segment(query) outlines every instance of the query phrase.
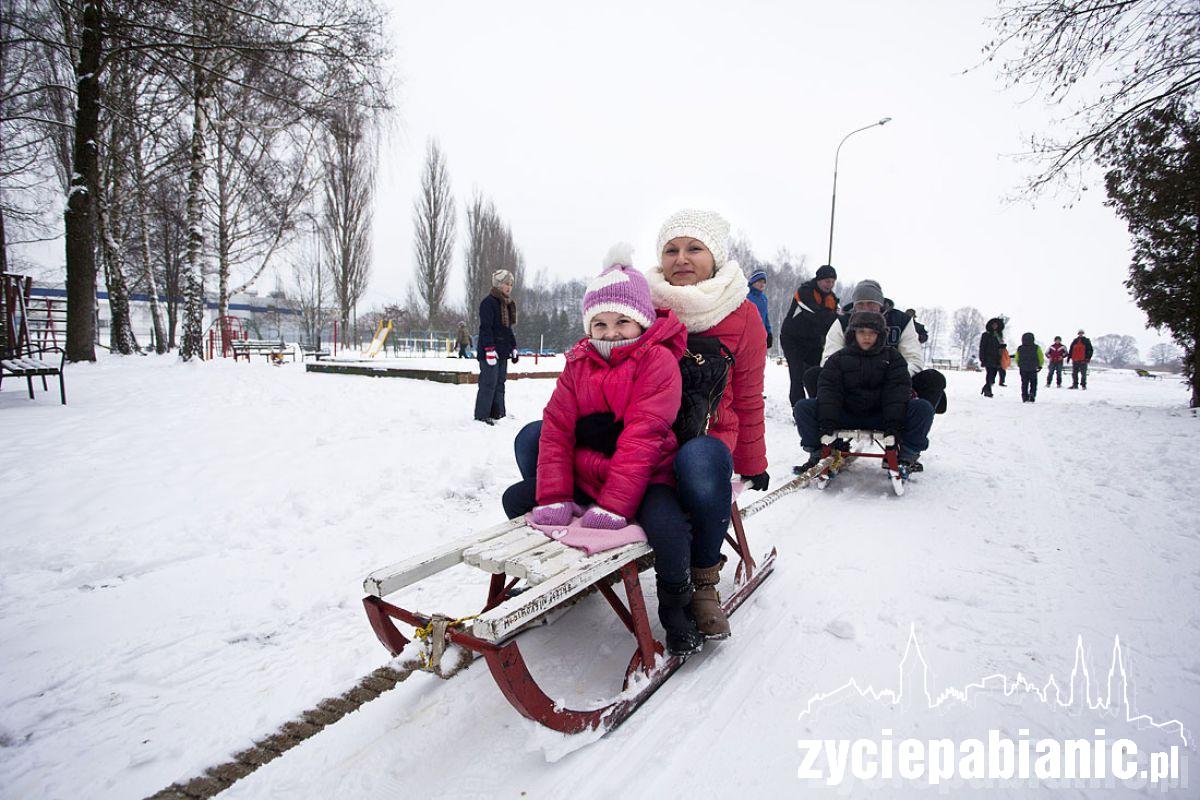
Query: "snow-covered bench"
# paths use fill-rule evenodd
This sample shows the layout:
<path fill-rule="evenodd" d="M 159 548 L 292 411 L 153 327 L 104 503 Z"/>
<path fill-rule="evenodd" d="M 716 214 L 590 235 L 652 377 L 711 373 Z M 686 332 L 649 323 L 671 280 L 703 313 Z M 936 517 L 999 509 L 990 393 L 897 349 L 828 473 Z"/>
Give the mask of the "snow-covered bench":
<path fill-rule="evenodd" d="M 33 377 L 41 377 L 44 391 L 48 389 L 45 377 L 57 375 L 60 385 L 60 402 L 65 405 L 65 388 L 63 370 L 65 359 L 65 352 L 59 348 L 48 348 L 23 355 L 14 355 L 0 359 L 0 386 L 4 377 L 26 377 L 30 399 L 34 399 Z M 57 365 L 38 356 L 55 351 L 60 354 Z"/>
<path fill-rule="evenodd" d="M 251 355 L 262 355 L 269 359 L 274 358 L 288 358 L 294 361 L 294 351 L 282 341 L 247 339 L 243 340 L 235 340 L 230 343 L 235 361 L 244 356 L 248 362 Z"/>

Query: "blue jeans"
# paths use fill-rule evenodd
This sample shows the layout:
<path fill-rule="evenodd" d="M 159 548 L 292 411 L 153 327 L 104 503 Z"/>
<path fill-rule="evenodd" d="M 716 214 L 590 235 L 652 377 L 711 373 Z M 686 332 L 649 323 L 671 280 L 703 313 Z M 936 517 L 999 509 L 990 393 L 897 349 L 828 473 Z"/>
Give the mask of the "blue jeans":
<path fill-rule="evenodd" d="M 724 443 L 712 436 L 704 435 L 690 440 L 682 446 L 676 456 L 674 466 L 680 503 L 691 519 L 691 564 L 697 568 L 711 567 L 719 562 L 724 537 L 729 528 L 731 515 L 733 462 L 731 453 Z"/>
<path fill-rule="evenodd" d="M 689 580 L 693 545 L 692 526 L 681 504 L 678 492 L 668 485 L 653 484 L 647 488 L 637 512 L 636 519 L 646 533 L 648 542 L 655 553 L 655 572 L 662 582 L 681 585 Z M 542 425 L 540 420 L 525 425 L 514 440 L 514 451 L 522 480 L 505 490 L 502 501 L 506 515 L 512 518 L 528 513 L 536 504 L 537 463 Z M 596 501 L 576 487 L 574 501 L 581 505 L 588 505 Z"/>
<path fill-rule="evenodd" d="M 908 400 L 906 420 L 900 443 L 900 458 L 911 461 L 929 447 L 928 434 L 933 421 L 934 409 L 928 401 L 917 398 Z M 817 415 L 817 399 L 805 399 L 795 403 L 793 415 L 801 438 L 801 445 L 810 452 L 820 449 L 820 427 Z M 846 429 L 884 430 L 884 422 L 881 414 L 857 415 L 843 411 L 838 420 L 838 428 Z"/>

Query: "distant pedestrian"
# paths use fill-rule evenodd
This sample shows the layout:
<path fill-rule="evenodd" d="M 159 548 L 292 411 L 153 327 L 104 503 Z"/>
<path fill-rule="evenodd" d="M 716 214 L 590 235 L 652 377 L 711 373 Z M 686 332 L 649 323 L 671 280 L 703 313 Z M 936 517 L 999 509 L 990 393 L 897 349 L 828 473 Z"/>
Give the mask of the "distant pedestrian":
<path fill-rule="evenodd" d="M 517 364 L 517 346 L 513 330 L 517 317 L 516 303 L 510 297 L 514 282 L 513 272 L 503 269 L 493 272 L 491 292 L 481 300 L 479 311 L 480 325 L 477 344 L 480 373 L 474 415 L 475 419 L 489 425 L 506 415 L 505 400 L 505 389 L 508 359 Z"/>
<path fill-rule="evenodd" d="M 769 318 L 768 300 L 765 294 L 767 276 L 765 270 L 757 270 L 748 278 L 748 299 L 757 307 L 767 334 L 767 348 L 770 349 L 773 345 L 773 334 Z"/>
<path fill-rule="evenodd" d="M 456 342 L 458 349 L 458 358 L 463 359 L 469 358 L 468 351 L 471 345 L 471 337 L 464 321 L 459 321 L 456 334 Z"/>
<path fill-rule="evenodd" d="M 1004 322 L 1002 318 L 997 317 L 990 320 L 986 323 L 986 328 L 981 336 L 978 352 L 980 365 L 986 370 L 985 383 L 981 391 L 982 396 L 993 397 L 993 386 L 1001 366 L 1001 349 L 1003 345 L 1003 334 Z"/>
<path fill-rule="evenodd" d="M 1034 333 L 1027 332 L 1022 335 L 1022 343 L 1017 349 L 1016 360 L 1021 380 L 1022 402 L 1035 402 L 1038 385 L 1038 373 L 1044 364 L 1045 360 L 1044 354 L 1040 346 L 1036 344 Z"/>
<path fill-rule="evenodd" d="M 1081 388 L 1086 391 L 1088 365 L 1093 355 L 1092 343 L 1084 334 L 1084 330 L 1080 329 L 1077 336 L 1072 342 L 1067 351 L 1067 357 L 1072 363 L 1072 385 L 1068 388 L 1073 389 Z"/>
<path fill-rule="evenodd" d="M 1000 344 L 1000 365 L 998 371 L 998 385 L 1002 387 L 1006 386 L 1006 375 L 1012 364 L 1012 356 L 1002 336 Z"/>
<path fill-rule="evenodd" d="M 1046 352 L 1048 363 L 1048 372 L 1046 386 L 1050 387 L 1052 379 L 1056 379 L 1056 388 L 1061 388 L 1062 384 L 1063 367 L 1063 363 L 1067 355 L 1067 349 L 1062 343 L 1062 336 L 1054 336 L 1054 342 Z"/>
<path fill-rule="evenodd" d="M 797 400 L 805 398 L 806 393 L 804 377 L 809 368 L 821 366 L 823 348 L 828 331 L 838 317 L 839 299 L 833 292 L 838 274 L 831 265 L 823 265 L 817 270 L 814 278 L 804 283 L 796 290 L 785 319 L 781 324 L 781 345 L 788 364 L 790 381 L 789 402 L 793 407 Z"/>

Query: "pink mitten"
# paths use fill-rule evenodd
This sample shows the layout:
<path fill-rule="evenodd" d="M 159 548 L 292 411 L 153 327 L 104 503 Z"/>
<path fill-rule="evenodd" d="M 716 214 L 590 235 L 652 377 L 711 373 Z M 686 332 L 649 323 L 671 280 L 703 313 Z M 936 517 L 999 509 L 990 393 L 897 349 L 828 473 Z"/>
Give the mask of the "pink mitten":
<path fill-rule="evenodd" d="M 592 506 L 583 516 L 579 524 L 583 528 L 607 530 L 618 530 L 626 527 L 629 523 L 624 517 L 597 506 Z"/>
<path fill-rule="evenodd" d="M 538 506 L 533 509 L 531 517 L 534 524 L 548 526 L 565 526 L 569 524 L 575 515 L 581 512 L 578 506 L 573 502 L 568 501 Z"/>

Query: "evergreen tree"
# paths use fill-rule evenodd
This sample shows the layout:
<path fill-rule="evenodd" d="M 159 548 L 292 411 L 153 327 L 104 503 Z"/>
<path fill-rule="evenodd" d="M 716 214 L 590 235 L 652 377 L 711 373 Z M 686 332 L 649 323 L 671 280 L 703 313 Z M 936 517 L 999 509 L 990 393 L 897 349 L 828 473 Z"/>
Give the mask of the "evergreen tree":
<path fill-rule="evenodd" d="M 1133 243 L 1133 254 L 1127 286 L 1152 326 L 1160 330 L 1165 327 L 1184 350 L 1184 373 L 1192 390 L 1190 407 L 1200 407 L 1200 277 L 1200 114 L 1181 101 L 1147 115 L 1105 151 L 1107 202 L 1127 223 Z"/>

